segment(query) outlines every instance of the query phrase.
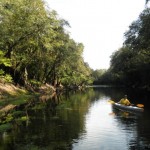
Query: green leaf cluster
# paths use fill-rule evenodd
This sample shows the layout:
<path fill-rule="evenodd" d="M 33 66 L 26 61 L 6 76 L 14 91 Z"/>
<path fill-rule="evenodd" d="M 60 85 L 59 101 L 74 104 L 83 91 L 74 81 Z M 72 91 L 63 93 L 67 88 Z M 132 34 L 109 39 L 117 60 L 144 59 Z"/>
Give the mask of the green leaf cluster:
<path fill-rule="evenodd" d="M 10 59 L 5 57 L 4 54 L 4 52 L 0 50 L 0 67 L 2 65 L 7 67 L 11 67 L 11 60 Z M 5 74 L 5 71 L 2 69 L 0 69 L 0 79 L 5 81 L 10 82 L 12 81 L 12 78 L 9 74 Z"/>

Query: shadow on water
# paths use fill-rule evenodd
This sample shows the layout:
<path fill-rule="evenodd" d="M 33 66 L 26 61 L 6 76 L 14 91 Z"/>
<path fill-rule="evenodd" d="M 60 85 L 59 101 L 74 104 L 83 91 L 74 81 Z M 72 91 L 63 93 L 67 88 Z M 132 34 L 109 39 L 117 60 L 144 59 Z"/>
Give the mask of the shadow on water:
<path fill-rule="evenodd" d="M 13 123 L 13 130 L 6 132 L 0 133 L 0 149 L 7 150 L 27 150 L 25 149 L 34 150 L 67 150 L 76 149 L 76 147 L 73 147 L 74 143 L 78 143 L 80 140 L 84 140 L 85 135 L 87 134 L 86 121 L 87 114 L 89 113 L 91 107 L 102 99 L 112 99 L 116 101 L 123 97 L 124 94 L 127 94 L 129 99 L 136 103 L 143 103 L 148 105 L 147 102 L 150 97 L 144 93 L 144 96 L 139 92 L 132 91 L 128 89 L 120 88 L 113 88 L 107 87 L 100 88 L 88 88 L 87 90 L 78 92 L 74 92 L 67 94 L 57 95 L 53 95 L 53 98 L 49 95 L 43 95 L 37 99 L 35 97 L 35 105 L 27 109 L 27 113 L 29 118 L 28 122 L 24 122 L 24 124 L 20 125 Z M 127 116 L 126 117 L 121 114 L 121 112 L 114 110 L 116 114 L 114 118 L 122 130 L 123 128 L 125 132 L 132 134 L 133 138 L 130 138 L 128 143 L 131 150 L 135 148 L 139 149 L 146 148 L 150 146 L 150 117 L 149 119 L 150 112 L 147 107 L 142 116 L 138 116 L 131 114 L 123 114 Z"/>

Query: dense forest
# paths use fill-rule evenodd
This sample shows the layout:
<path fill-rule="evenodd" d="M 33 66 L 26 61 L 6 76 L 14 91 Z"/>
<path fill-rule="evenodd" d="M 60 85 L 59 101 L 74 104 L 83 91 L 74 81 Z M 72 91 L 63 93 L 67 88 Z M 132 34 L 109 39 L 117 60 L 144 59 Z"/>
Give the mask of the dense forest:
<path fill-rule="evenodd" d="M 48 83 L 54 85 L 54 86 L 62 84 L 63 85 L 80 85 L 92 83 L 91 73 L 92 71 L 88 64 L 84 62 L 82 55 L 84 47 L 82 43 L 76 43 L 70 36 L 66 28 L 70 27 L 69 23 L 65 20 L 59 17 L 56 11 L 52 10 L 45 4 L 43 0 L 5 0 L 1 0 L 0 5 L 0 70 L 0 79 L 7 82 L 13 82 L 20 85 L 37 85 L 43 83 Z"/>
<path fill-rule="evenodd" d="M 99 72 L 99 77 L 97 72 L 98 79 L 93 83 L 98 84 L 108 84 L 123 85 L 136 88 L 142 88 L 150 90 L 150 78 L 149 80 L 150 74 L 150 9 L 147 4 L 143 12 L 139 15 L 138 19 L 133 22 L 129 27 L 128 31 L 124 33 L 125 40 L 121 48 L 117 50 L 111 55 L 110 68 L 102 74 L 102 71 Z"/>

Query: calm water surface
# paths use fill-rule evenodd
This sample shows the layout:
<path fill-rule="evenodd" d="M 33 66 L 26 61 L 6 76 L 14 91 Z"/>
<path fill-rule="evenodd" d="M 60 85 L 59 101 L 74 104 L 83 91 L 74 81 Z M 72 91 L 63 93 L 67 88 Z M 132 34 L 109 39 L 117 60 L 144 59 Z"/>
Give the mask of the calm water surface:
<path fill-rule="evenodd" d="M 12 131 L 0 133 L 0 150 L 68 150 L 134 150 L 139 150 L 150 149 L 150 114 L 148 101 L 150 98 L 148 94 L 137 92 L 131 90 L 108 88 L 104 88 L 89 88 L 87 91 L 75 93 L 72 93 L 66 96 L 57 97 L 51 100 L 36 100 L 39 101 L 34 107 L 27 110 L 27 114 L 30 120 L 26 122 L 21 126 L 14 124 Z M 116 101 L 123 97 L 124 94 L 128 94 L 128 97 L 132 103 L 145 103 L 145 109 L 144 113 L 136 114 L 131 114 L 114 109 L 108 102 L 108 100 L 112 99 Z"/>

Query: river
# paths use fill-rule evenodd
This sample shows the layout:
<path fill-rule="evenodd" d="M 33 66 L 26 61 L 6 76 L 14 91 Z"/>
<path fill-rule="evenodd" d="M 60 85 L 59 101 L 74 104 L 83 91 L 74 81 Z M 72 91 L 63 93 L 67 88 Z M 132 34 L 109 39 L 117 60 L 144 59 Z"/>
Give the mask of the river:
<path fill-rule="evenodd" d="M 93 88 L 91 87 L 84 91 L 80 92 L 72 92 L 67 95 L 62 95 L 58 98 L 50 100 L 46 100 L 39 103 L 33 107 L 28 109 L 26 113 L 28 114 L 29 119 L 21 125 L 15 125 L 11 131 L 5 132 L 0 133 L 0 150 L 85 150 L 139 150 L 150 149 L 150 113 L 148 101 L 150 99 L 149 95 L 142 92 L 136 91 L 129 89 L 125 89 L 106 87 L 99 87 Z M 119 101 L 126 93 L 131 102 L 136 104 L 138 103 L 142 103 L 145 105 L 144 112 L 136 114 L 132 114 L 114 109 L 108 101 L 111 99 L 115 101 Z"/>

